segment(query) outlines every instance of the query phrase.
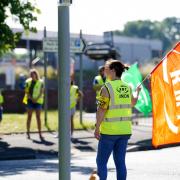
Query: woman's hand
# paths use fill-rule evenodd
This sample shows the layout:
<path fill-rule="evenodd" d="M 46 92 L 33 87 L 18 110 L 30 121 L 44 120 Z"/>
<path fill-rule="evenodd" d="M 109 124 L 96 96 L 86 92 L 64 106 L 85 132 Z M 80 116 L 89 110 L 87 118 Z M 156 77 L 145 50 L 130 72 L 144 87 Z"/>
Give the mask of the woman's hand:
<path fill-rule="evenodd" d="M 94 132 L 94 136 L 98 141 L 100 138 L 100 132 L 98 127 L 96 127 Z"/>

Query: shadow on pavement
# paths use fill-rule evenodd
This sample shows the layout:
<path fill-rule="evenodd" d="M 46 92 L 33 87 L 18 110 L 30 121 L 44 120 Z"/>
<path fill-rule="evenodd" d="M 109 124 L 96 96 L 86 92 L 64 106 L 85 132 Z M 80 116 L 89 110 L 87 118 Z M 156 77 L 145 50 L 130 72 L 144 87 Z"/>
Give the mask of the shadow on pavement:
<path fill-rule="evenodd" d="M 0 141 L 0 154 L 3 150 L 4 152 L 4 149 L 6 149 L 11 145 L 9 144 L 8 143 L 1 140 Z M 1 139 L 1 138 L 0 137 L 0 139 Z"/>
<path fill-rule="evenodd" d="M 133 145 L 135 145 L 133 149 L 132 147 L 129 151 L 128 149 L 129 152 L 140 151 L 156 150 L 160 150 L 161 149 L 175 147 L 180 146 L 180 143 L 170 144 L 158 146 L 156 149 L 152 144 L 152 139 L 147 139 L 145 140 L 139 141 L 134 144 L 130 144 Z"/>
<path fill-rule="evenodd" d="M 180 143 L 173 143 L 175 144 L 170 144 L 162 145 L 156 148 L 156 149 L 160 149 L 167 148 L 180 146 Z"/>
<path fill-rule="evenodd" d="M 8 143 L 4 141 L 3 142 L 1 138 L 0 143 L 0 161 L 3 160 L 22 160 L 29 159 L 46 158 L 44 157 L 50 158 L 54 158 L 58 156 L 58 152 L 56 151 L 51 150 L 47 149 L 43 150 L 38 149 L 34 149 L 30 147 L 13 147 Z M 54 144 L 53 142 L 47 141 L 41 141 L 33 140 L 37 142 L 35 143 L 39 143 L 42 144 L 46 146 L 50 146 Z M 0 170 L 1 172 L 1 167 Z M 19 141 L 18 143 L 20 143 Z"/>
<path fill-rule="evenodd" d="M 89 143 L 84 141 L 83 141 L 77 138 L 73 138 L 72 137 L 71 142 L 75 144 L 80 144 L 87 145 Z"/>
<path fill-rule="evenodd" d="M 79 172 L 81 174 L 88 175 L 86 174 L 90 175 L 92 173 L 93 169 L 93 168 L 88 167 L 80 166 L 71 165 L 71 172 Z"/>
<path fill-rule="evenodd" d="M 17 147 L 3 147 L 5 148 L 1 149 L 0 154 L 0 160 L 11 160 L 22 159 L 20 160 L 25 159 L 34 159 L 36 158 L 36 154 L 35 154 L 34 150 L 30 149 L 31 148 Z M 1 143 L 0 141 L 0 145 L 1 147 Z"/>
<path fill-rule="evenodd" d="M 137 151 L 139 151 L 154 150 L 156 149 L 152 146 L 152 139 L 148 139 L 144 140 L 136 142 L 137 148 L 138 146 Z"/>
<path fill-rule="evenodd" d="M 31 139 L 33 143 L 42 144 L 47 145 L 45 146 L 50 146 L 54 145 L 54 143 L 46 140 L 44 139 L 40 141 L 40 140 Z"/>
<path fill-rule="evenodd" d="M 51 162 L 39 159 L 36 164 L 32 161 L 13 161 L 10 165 L 9 162 L 7 167 L 6 165 L 6 161 L 4 161 L 4 167 L 3 165 L 0 169 L 0 177 L 12 175 L 17 174 L 15 175 L 25 173 L 27 171 L 37 171 L 54 172 L 58 172 L 58 163 L 57 161 L 53 162 L 51 160 Z"/>
<path fill-rule="evenodd" d="M 93 152 L 96 150 L 91 146 L 91 142 L 83 141 L 85 140 L 80 140 L 80 138 L 72 138 L 71 140 L 74 145 L 75 148 L 81 151 L 88 152 Z"/>

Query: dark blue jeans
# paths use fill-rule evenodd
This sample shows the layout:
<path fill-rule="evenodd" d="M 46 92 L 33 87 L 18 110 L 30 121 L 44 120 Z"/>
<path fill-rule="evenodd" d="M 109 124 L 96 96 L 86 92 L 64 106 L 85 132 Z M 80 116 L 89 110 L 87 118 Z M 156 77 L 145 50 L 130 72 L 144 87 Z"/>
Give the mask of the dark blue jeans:
<path fill-rule="evenodd" d="M 112 151 L 113 153 L 113 157 L 116 168 L 117 178 L 117 180 L 126 180 L 127 173 L 125 161 L 126 150 L 127 146 L 128 140 L 130 137 L 130 135 L 102 135 L 101 133 L 101 135 L 98 146 L 97 158 L 96 158 L 98 177 L 99 175 L 100 180 L 106 180 L 107 178 L 107 163 L 109 158 L 111 154 Z"/>

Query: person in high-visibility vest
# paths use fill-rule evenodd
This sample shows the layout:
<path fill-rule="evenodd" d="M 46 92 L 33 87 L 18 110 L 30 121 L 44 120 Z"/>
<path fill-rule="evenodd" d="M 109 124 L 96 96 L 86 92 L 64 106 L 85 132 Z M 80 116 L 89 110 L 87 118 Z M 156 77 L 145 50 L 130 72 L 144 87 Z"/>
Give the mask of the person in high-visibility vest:
<path fill-rule="evenodd" d="M 3 109 L 2 105 L 4 101 L 4 99 L 0 91 L 0 123 L 2 121 Z"/>
<path fill-rule="evenodd" d="M 100 66 L 98 70 L 99 72 L 100 73 L 96 76 L 95 77 L 93 81 L 93 88 L 96 93 L 96 98 L 98 98 L 101 87 L 103 86 L 106 80 L 106 78 L 104 72 L 104 66 Z"/>
<path fill-rule="evenodd" d="M 111 153 L 113 152 L 113 156 L 116 168 L 117 180 L 126 180 L 127 171 L 125 161 L 126 150 L 127 144 L 132 132 L 132 122 L 131 118 L 132 114 L 132 106 L 135 105 L 138 98 L 139 92 L 141 88 L 137 87 L 136 97 L 133 97 L 132 92 L 129 86 L 125 83 L 121 81 L 121 76 L 123 72 L 126 68 L 123 63 L 117 60 L 110 59 L 105 64 L 105 73 L 108 80 L 105 84 L 101 89 L 100 96 L 98 103 L 98 106 L 96 120 L 96 125 L 94 133 L 95 138 L 99 139 L 98 148 L 96 161 L 97 163 L 97 173 L 100 179 L 101 180 L 106 180 L 107 176 L 107 163 Z"/>
<path fill-rule="evenodd" d="M 24 102 L 27 106 L 27 138 L 30 139 L 30 129 L 32 114 L 34 110 L 36 114 L 37 125 L 40 139 L 43 140 L 45 140 L 44 139 L 42 135 L 41 128 L 41 113 L 43 101 L 43 97 L 44 91 L 43 81 L 40 79 L 38 71 L 35 69 L 31 69 L 30 72 L 30 78 L 27 79 L 25 83 L 25 95 L 23 99 L 23 104 Z"/>
<path fill-rule="evenodd" d="M 74 127 L 74 123 L 73 118 L 74 120 L 74 116 L 76 109 L 77 101 L 78 103 L 79 99 L 83 97 L 83 94 L 79 89 L 77 85 L 74 85 L 73 79 L 72 81 L 71 79 L 70 92 L 70 110 L 71 126 L 71 136 L 73 135 Z"/>

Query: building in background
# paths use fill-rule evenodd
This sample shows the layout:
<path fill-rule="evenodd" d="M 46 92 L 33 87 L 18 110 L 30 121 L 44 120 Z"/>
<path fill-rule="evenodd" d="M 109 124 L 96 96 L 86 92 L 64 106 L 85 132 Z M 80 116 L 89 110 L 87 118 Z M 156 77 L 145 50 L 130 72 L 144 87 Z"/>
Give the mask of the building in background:
<path fill-rule="evenodd" d="M 25 53 L 25 55 L 23 54 L 16 56 L 16 61 L 12 61 L 12 56 L 5 56 L 0 58 L 0 88 L 6 89 L 4 93 L 6 101 L 11 103 L 5 103 L 4 105 L 7 112 L 17 112 L 19 111 L 24 112 L 25 110 L 24 106 L 22 106 L 23 89 L 19 84 L 23 73 L 23 79 L 26 74 L 24 72 L 20 72 L 20 70 L 14 74 L 14 70 L 18 67 L 22 67 L 25 69 L 29 69 L 32 65 L 32 60 L 37 57 L 41 60 L 36 63 L 36 66 L 40 66 L 40 68 L 43 68 L 43 38 L 44 32 L 39 30 L 36 34 L 31 33 L 27 36 L 24 32 L 21 39 L 16 48 L 17 52 L 20 51 Z M 153 58 L 159 58 L 161 54 L 162 50 L 162 42 L 159 40 L 149 40 L 137 38 L 133 38 L 117 36 L 113 36 L 113 39 L 110 38 L 110 46 L 115 49 L 120 54 L 121 60 L 125 63 L 132 64 L 135 62 L 139 62 L 139 64 L 143 64 L 152 61 Z M 84 74 L 83 72 L 83 79 L 84 97 L 86 97 L 83 102 L 84 106 L 84 110 L 91 112 L 95 112 L 95 94 L 92 88 L 92 83 L 94 76 L 98 71 L 98 67 L 104 64 L 104 59 L 96 60 L 90 59 L 88 55 L 83 54 L 82 57 Z M 53 109 L 57 108 L 58 103 L 57 100 L 57 79 L 51 79 L 49 78 L 47 83 L 48 85 L 48 107 Z M 104 35 L 91 35 L 83 34 L 83 38 L 88 45 L 93 44 L 108 44 L 105 39 Z M 79 54 L 71 54 L 72 59 L 71 70 L 71 74 L 74 74 L 77 82 L 79 80 L 80 58 Z M 47 62 L 48 66 L 52 66 L 53 68 L 57 68 L 58 61 L 58 57 L 57 53 L 52 52 L 48 52 L 47 55 L 48 60 Z M 57 32 L 53 32 L 47 31 L 47 37 L 52 37 L 57 38 Z M 79 38 L 80 34 L 71 34 L 70 37 L 73 38 Z M 12 29 L 15 31 L 22 31 L 17 29 Z M 15 74 L 16 76 L 16 85 L 15 82 Z M 13 67 L 13 70 L 9 69 Z M 95 74 L 91 73 L 94 72 Z M 23 107 L 19 108 L 21 106 Z"/>
<path fill-rule="evenodd" d="M 162 42 L 159 40 L 155 40 L 157 39 L 150 40 L 138 38 L 133 38 L 121 36 L 117 36 L 113 35 L 112 42 L 113 46 L 121 56 L 121 60 L 125 63 L 131 64 L 135 62 L 139 62 L 141 65 L 150 61 L 154 58 L 158 58 L 161 56 L 162 52 Z M 36 33 L 29 33 L 29 35 L 23 33 L 22 37 L 20 41 L 17 46 L 17 48 L 24 48 L 28 49 L 28 55 L 31 60 L 37 56 L 39 54 L 43 55 L 42 54 L 42 44 L 44 31 L 39 31 Z M 100 43 L 104 43 L 106 42 L 105 35 L 91 35 L 83 34 L 83 38 L 86 42 L 87 44 Z M 84 55 L 83 54 L 83 59 L 84 69 L 91 69 L 98 68 L 98 66 L 104 63 L 103 59 L 96 62 Z M 49 58 L 48 64 L 49 64 L 56 68 L 57 66 L 57 53 L 48 52 L 48 60 Z M 76 54 L 72 54 L 72 56 L 75 60 L 75 70 L 78 70 L 79 66 L 78 56 Z M 47 31 L 47 37 L 57 37 L 57 32 Z M 79 38 L 79 34 L 70 34 L 71 39 L 72 38 Z M 14 32 L 21 31 L 23 31 L 19 29 L 13 29 Z"/>

